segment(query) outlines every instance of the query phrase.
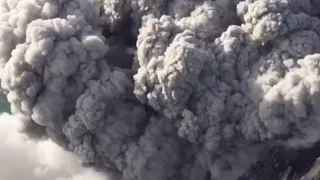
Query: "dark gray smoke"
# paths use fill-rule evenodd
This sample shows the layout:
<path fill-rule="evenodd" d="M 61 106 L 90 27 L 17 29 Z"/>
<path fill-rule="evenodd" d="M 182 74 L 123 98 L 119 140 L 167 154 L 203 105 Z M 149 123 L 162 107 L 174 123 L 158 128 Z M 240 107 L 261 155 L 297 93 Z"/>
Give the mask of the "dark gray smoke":
<path fill-rule="evenodd" d="M 0 0 L 0 71 L 1 89 L 6 93 L 14 115 L 24 117 L 24 131 L 33 138 L 48 137 L 61 146 L 77 155 L 83 165 L 98 166 L 120 174 L 127 180 L 233 180 L 240 176 L 256 159 L 261 150 L 276 145 L 291 149 L 300 149 L 312 146 L 320 140 L 320 38 L 320 4 L 314 0 L 129 0 Z"/>

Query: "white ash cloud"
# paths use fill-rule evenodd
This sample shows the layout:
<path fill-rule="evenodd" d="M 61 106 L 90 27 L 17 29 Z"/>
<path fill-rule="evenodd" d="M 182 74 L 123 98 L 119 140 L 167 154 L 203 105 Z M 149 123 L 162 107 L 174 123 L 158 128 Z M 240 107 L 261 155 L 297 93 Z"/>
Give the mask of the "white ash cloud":
<path fill-rule="evenodd" d="M 83 168 L 74 154 L 65 150 L 49 139 L 35 140 L 30 138 L 20 131 L 23 125 L 23 118 L 16 115 L 11 115 L 7 113 L 2 113 L 0 116 L 0 147 L 1 151 L 0 156 L 0 179 L 7 180 L 20 180 L 24 179 L 33 180 L 84 180 L 88 179 L 97 180 L 115 180 L 107 176 L 107 175 L 92 168 Z"/>

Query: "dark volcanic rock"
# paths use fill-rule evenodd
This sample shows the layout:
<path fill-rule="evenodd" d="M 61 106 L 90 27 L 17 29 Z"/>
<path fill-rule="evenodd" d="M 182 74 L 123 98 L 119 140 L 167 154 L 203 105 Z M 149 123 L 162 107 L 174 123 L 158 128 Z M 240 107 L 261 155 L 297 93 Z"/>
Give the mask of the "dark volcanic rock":
<path fill-rule="evenodd" d="M 320 144 L 318 144 L 313 147 L 308 149 L 297 151 L 291 149 L 287 149 L 280 147 L 273 147 L 263 154 L 259 161 L 252 165 L 248 171 L 243 174 L 238 180 L 320 180 L 320 158 L 318 158 L 320 155 Z"/>
<path fill-rule="evenodd" d="M 290 167 L 290 163 L 293 159 L 297 157 L 297 153 L 295 151 L 291 150 L 287 150 L 283 148 L 279 147 L 273 147 L 270 149 L 261 157 L 259 161 L 252 165 L 248 171 L 242 176 L 237 180 L 272 180 L 279 179 L 279 176 L 284 172 Z"/>
<path fill-rule="evenodd" d="M 320 180 L 320 158 L 318 158 L 311 169 L 306 175 L 301 178 L 301 180 Z"/>

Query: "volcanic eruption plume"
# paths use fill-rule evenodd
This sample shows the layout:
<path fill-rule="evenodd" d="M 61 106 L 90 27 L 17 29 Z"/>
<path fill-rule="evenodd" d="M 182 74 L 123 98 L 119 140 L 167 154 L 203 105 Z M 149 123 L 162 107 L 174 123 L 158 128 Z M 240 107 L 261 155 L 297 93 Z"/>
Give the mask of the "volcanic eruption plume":
<path fill-rule="evenodd" d="M 275 146 L 296 150 L 313 147 L 320 139 L 320 3 L 316 0 L 41 0 L 0 0 L 0 74 L 1 88 L 11 105 L 12 115 L 3 117 L 22 124 L 22 133 L 38 143 L 50 141 L 51 145 L 73 153 L 84 166 L 94 167 L 102 171 L 110 171 L 127 180 L 236 180 L 256 161 L 263 150 Z M 97 171 L 94 176 L 99 180 L 105 178 Z M 48 175 L 45 180 L 55 179 Z"/>

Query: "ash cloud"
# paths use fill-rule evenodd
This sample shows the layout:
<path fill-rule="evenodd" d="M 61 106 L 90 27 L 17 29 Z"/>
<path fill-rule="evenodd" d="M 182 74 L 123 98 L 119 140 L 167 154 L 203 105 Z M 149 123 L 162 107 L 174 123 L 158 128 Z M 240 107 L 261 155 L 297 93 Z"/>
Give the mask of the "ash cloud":
<path fill-rule="evenodd" d="M 320 4 L 311 0 L 172 0 L 131 0 L 0 0 L 0 72 L 1 88 L 6 94 L 14 115 L 27 119 L 24 131 L 29 137 L 38 138 L 44 135 L 60 146 L 74 153 L 83 165 L 98 166 L 120 174 L 127 180 L 173 180 L 177 179 L 194 180 L 236 179 L 254 162 L 261 151 L 273 145 L 278 145 L 291 149 L 301 149 L 312 146 L 320 140 L 319 125 L 320 81 L 319 77 L 320 64 Z"/>
<path fill-rule="evenodd" d="M 23 133 L 21 133 L 21 128 L 23 128 L 24 118 L 17 115 L 11 115 L 3 112 L 0 116 L 0 147 L 1 151 L 0 158 L 1 162 L 0 167 L 0 179 L 15 180 L 27 179 L 34 180 L 83 180 L 87 179 L 100 180 L 114 180 L 102 172 L 98 172 L 92 168 L 85 168 L 80 165 L 76 156 L 60 147 L 50 139 L 45 138 L 36 141 L 30 138 Z"/>

